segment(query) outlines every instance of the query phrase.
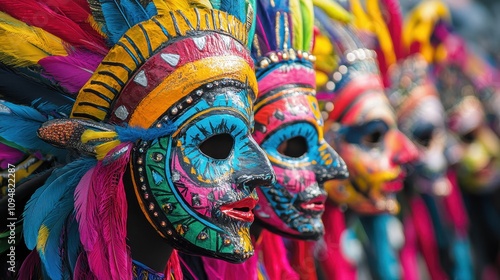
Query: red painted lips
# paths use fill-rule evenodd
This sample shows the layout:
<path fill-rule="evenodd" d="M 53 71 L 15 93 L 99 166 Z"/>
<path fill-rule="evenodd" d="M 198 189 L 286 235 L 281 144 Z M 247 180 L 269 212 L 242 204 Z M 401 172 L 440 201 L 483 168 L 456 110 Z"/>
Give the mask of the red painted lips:
<path fill-rule="evenodd" d="M 258 201 L 258 200 L 249 197 L 229 204 L 221 205 L 220 209 L 223 213 L 230 217 L 247 222 L 254 222 L 254 215 L 252 211 L 255 207 Z"/>

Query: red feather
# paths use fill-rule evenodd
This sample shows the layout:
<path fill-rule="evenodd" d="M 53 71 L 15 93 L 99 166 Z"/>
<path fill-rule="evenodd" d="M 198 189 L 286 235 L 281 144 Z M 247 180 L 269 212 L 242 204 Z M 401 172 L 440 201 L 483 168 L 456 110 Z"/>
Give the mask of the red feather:
<path fill-rule="evenodd" d="M 68 18 L 78 24 L 82 30 L 92 37 L 98 42 L 100 42 L 101 46 L 105 46 L 105 41 L 102 35 L 97 32 L 92 26 L 89 21 L 91 14 L 87 3 L 87 10 L 74 1 L 62 0 L 49 0 L 44 3 L 51 9 L 59 14 Z"/>
<path fill-rule="evenodd" d="M 6 0 L 0 0 L 0 10 L 30 25 L 38 27 L 58 37 L 64 41 L 75 47 L 85 48 L 91 51 L 105 55 L 107 52 L 107 48 L 102 40 L 98 40 L 94 37 L 86 32 L 76 23 L 70 19 L 55 12 L 45 5 L 34 0 L 20 0 L 16 1 Z"/>
<path fill-rule="evenodd" d="M 77 187 L 76 202 L 77 219 L 79 222 L 80 238 L 88 257 L 88 262 L 91 272 L 99 279 L 131 279 L 132 261 L 126 241 L 127 202 L 123 182 L 123 177 L 129 160 L 132 144 L 124 143 L 109 152 L 107 156 L 97 164 L 92 173 L 87 173 Z M 87 176 L 91 176 L 90 183 Z M 87 188 L 85 193 L 85 184 Z"/>
<path fill-rule="evenodd" d="M 394 50 L 397 60 L 404 58 L 405 53 L 403 47 L 402 29 L 403 25 L 403 17 L 400 5 L 398 0 L 381 0 L 383 7 L 385 7 L 386 13 L 384 13 L 387 26 L 389 30 L 393 43 Z"/>
<path fill-rule="evenodd" d="M 41 274 L 42 276 L 41 269 L 41 261 L 39 256 L 37 250 L 33 250 L 25 259 L 22 264 L 19 270 L 18 278 L 16 279 L 23 279 L 27 280 L 36 279 L 41 279 Z"/>

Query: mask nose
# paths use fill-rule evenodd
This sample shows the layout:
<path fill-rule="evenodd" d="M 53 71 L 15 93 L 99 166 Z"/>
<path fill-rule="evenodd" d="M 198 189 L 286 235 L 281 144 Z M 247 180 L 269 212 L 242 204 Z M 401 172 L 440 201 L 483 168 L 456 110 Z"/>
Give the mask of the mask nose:
<path fill-rule="evenodd" d="M 315 166 L 316 179 L 319 183 L 323 183 L 330 180 L 335 179 L 346 179 L 350 176 L 346 165 L 344 161 L 333 148 L 325 142 L 319 146 L 319 158 L 317 163 Z"/>
<path fill-rule="evenodd" d="M 392 145 L 394 150 L 393 150 L 391 158 L 393 162 L 398 165 L 402 165 L 410 163 L 418 160 L 419 156 L 418 151 L 416 147 L 401 131 L 397 130 L 398 131 L 393 132 L 392 137 L 393 137 L 392 141 L 389 141 L 390 145 Z"/>
<path fill-rule="evenodd" d="M 245 156 L 240 159 L 240 169 L 235 171 L 235 180 L 238 188 L 248 190 L 249 192 L 253 191 L 257 187 L 267 187 L 276 183 L 276 176 L 269 160 L 264 152 L 255 142 L 252 137 L 250 138 L 249 147 L 252 152 L 250 156 Z"/>

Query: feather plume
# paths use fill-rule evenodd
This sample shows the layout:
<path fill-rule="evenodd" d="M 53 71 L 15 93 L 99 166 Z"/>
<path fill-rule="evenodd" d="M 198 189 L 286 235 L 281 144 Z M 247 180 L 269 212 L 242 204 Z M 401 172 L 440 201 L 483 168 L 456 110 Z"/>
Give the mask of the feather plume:
<path fill-rule="evenodd" d="M 92 172 L 85 175 L 84 182 L 88 185 L 79 184 L 76 196 L 76 211 L 79 224 L 81 241 L 87 253 L 91 271 L 100 279 L 131 279 L 131 259 L 126 241 L 127 203 L 123 183 L 123 177 L 129 160 L 132 144 L 125 143 L 118 146 L 109 153 L 104 160 L 100 161 Z M 91 176 L 90 183 L 87 176 Z"/>
<path fill-rule="evenodd" d="M 67 236 L 65 246 L 66 246 L 66 250 L 68 270 L 74 272 L 75 270 L 78 258 L 81 252 L 81 247 L 79 231 L 79 227 L 75 217 L 72 212 L 72 214 L 69 219 L 66 236 Z"/>
<path fill-rule="evenodd" d="M 37 137 L 37 131 L 41 124 L 48 119 L 35 109 L 27 106 L 18 105 L 8 102 L 0 102 L 0 138 L 7 142 L 6 144 L 26 152 L 40 151 L 44 154 L 49 154 L 54 155 L 59 158 L 64 158 L 67 152 L 63 149 L 59 149 L 51 145 L 46 143 Z"/>
<path fill-rule="evenodd" d="M 83 7 L 77 3 L 79 1 L 55 0 L 51 0 L 46 2 L 46 4 L 50 9 L 59 14 L 66 17 L 74 22 L 79 25 L 81 29 L 98 42 L 101 47 L 106 48 L 105 41 L 102 35 L 93 27 L 91 22 L 93 21 L 92 16 L 88 7 L 86 8 Z"/>
<path fill-rule="evenodd" d="M 64 269 L 62 260 L 67 258 L 63 255 L 64 251 L 61 242 L 62 236 L 64 232 L 63 228 L 69 215 L 73 209 L 73 203 L 72 196 L 66 194 L 66 197 L 61 198 L 57 203 L 57 209 L 52 211 L 44 220 L 40 228 L 37 243 L 37 250 L 44 268 L 50 279 L 63 279 L 63 276 L 69 272 Z M 65 189 L 66 186 L 59 186 Z"/>
<path fill-rule="evenodd" d="M 402 11 L 398 0 L 381 0 L 381 3 L 385 9 L 385 13 L 383 13 L 390 34 L 392 38 L 394 50 L 397 59 L 402 59 L 404 55 L 402 32 L 403 24 L 403 18 Z"/>
<path fill-rule="evenodd" d="M 36 100 L 43 100 L 58 107 L 63 106 L 72 106 L 74 100 L 64 93 L 62 88 L 57 87 L 52 82 L 29 69 L 21 69 L 23 68 L 12 69 L 5 66 L 0 63 L 0 94 L 4 100 L 17 104 L 31 106 L 40 102 Z"/>
<path fill-rule="evenodd" d="M 303 16 L 301 12 L 301 5 L 300 0 L 289 0 L 290 2 L 290 8 L 292 24 L 293 33 L 292 36 L 293 46 L 298 49 L 302 49 L 302 47 L 304 44 L 304 33 L 303 35 L 304 30 L 303 26 L 304 26 Z"/>
<path fill-rule="evenodd" d="M 234 16 L 242 22 L 246 22 L 246 10 L 247 12 L 246 2 L 244 1 L 224 0 L 220 0 L 220 5 L 219 10 L 227 12 L 229 14 Z"/>
<path fill-rule="evenodd" d="M 7 169 L 9 163 L 14 164 L 19 162 L 25 157 L 24 153 L 16 149 L 6 145 L 2 143 L 0 143 L 0 169 Z"/>
<path fill-rule="evenodd" d="M 300 0 L 300 11 L 302 15 L 302 28 L 303 46 L 293 46 L 299 49 L 307 51 L 312 51 L 314 20 L 314 16 L 313 5 L 311 1 L 307 0 Z"/>
<path fill-rule="evenodd" d="M 38 27 L 58 37 L 64 41 L 76 47 L 81 47 L 102 54 L 107 54 L 107 49 L 102 45 L 102 41 L 87 33 L 76 23 L 67 17 L 57 13 L 50 9 L 47 5 L 36 0 L 20 0 L 16 1 L 4 0 L 0 0 L 0 10 L 27 24 Z"/>
<path fill-rule="evenodd" d="M 78 182 L 82 177 L 95 163 L 95 159 L 87 158 L 82 158 L 71 163 L 61 168 L 54 170 L 43 186 L 38 189 L 32 196 L 26 205 L 23 215 L 24 219 L 24 232 L 25 242 L 28 248 L 32 249 L 36 246 L 40 229 L 43 223 L 52 216 L 67 215 L 70 213 L 63 213 L 59 208 L 61 203 L 67 203 L 67 199 L 72 201 L 73 193 Z"/>
<path fill-rule="evenodd" d="M 45 31 L 39 28 L 29 26 L 22 22 L 4 13 L 0 12 L 0 36 L 2 40 L 0 43 L 0 61 L 5 64 L 17 67 L 22 67 L 35 65 L 42 58 L 51 55 L 65 55 L 66 53 L 63 43 L 60 39 Z M 0 0 L 0 6 L 2 4 Z"/>
<path fill-rule="evenodd" d="M 102 26 L 104 26 L 103 30 L 110 40 L 112 44 L 116 43 L 128 29 L 136 24 L 149 19 L 157 14 L 157 10 L 152 1 L 145 8 L 138 0 L 95 0 L 90 2 L 91 4 L 92 11 L 97 22 Z"/>
<path fill-rule="evenodd" d="M 81 89 L 90 78 L 95 70 L 103 59 L 102 55 L 99 55 L 83 51 L 75 51 L 66 56 L 51 56 L 43 58 L 38 62 L 44 69 L 43 74 L 47 77 L 51 78 L 56 81 L 69 92 L 75 94 Z"/>
<path fill-rule="evenodd" d="M 93 280 L 97 279 L 91 271 L 90 271 L 87 260 L 87 256 L 85 252 L 81 252 L 77 260 L 74 272 L 73 277 L 74 280 Z"/>
<path fill-rule="evenodd" d="M 40 258 L 37 251 L 33 249 L 30 253 L 24 260 L 19 270 L 18 278 L 16 279 L 35 280 L 42 279 L 41 274 L 41 265 Z"/>

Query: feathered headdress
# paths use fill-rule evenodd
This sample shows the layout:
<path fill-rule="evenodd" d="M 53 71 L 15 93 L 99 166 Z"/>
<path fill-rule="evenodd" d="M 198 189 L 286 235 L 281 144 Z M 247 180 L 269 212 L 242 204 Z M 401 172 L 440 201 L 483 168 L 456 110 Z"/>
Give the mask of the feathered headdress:
<path fill-rule="evenodd" d="M 339 17 L 325 9 L 326 5 L 320 3 L 329 3 L 333 5 L 334 1 L 322 0 L 323 1 L 316 0 L 314 9 L 316 22 L 319 32 L 316 38 L 314 53 L 317 57 L 316 67 L 318 92 L 317 96 L 318 100 L 327 101 L 332 101 L 341 95 L 352 80 L 357 79 L 357 81 L 349 91 L 349 96 L 344 100 L 347 102 L 358 95 L 362 89 L 368 85 L 374 88 L 378 88 L 382 89 L 382 85 L 376 60 L 376 53 L 372 50 L 367 48 L 365 42 L 370 39 L 363 34 L 358 32 L 351 23 L 352 16 Z M 343 113 L 342 104 L 334 104 L 338 108 L 332 111 L 333 107 L 329 108 L 325 108 L 330 119 L 335 120 Z M 348 13 L 344 9 L 342 14 Z M 342 9 L 338 5 L 338 9 Z"/>
<path fill-rule="evenodd" d="M 3 101 L 0 105 L 0 143 L 28 152 L 54 155 L 63 166 L 54 170 L 43 185 L 34 192 L 24 211 L 23 231 L 27 247 L 40 256 L 43 274 L 51 279 L 74 278 L 88 279 L 92 274 L 101 279 L 129 279 L 132 275 L 130 254 L 126 244 L 127 205 L 122 178 L 128 164 L 134 143 L 139 140 L 147 141 L 171 134 L 175 129 L 169 120 L 198 97 L 188 94 L 196 88 L 227 73 L 229 78 L 239 74 L 222 69 L 208 69 L 203 81 L 196 78 L 196 71 L 217 57 L 237 55 L 246 59 L 250 73 L 252 64 L 244 50 L 253 35 L 254 1 L 226 1 L 192 0 L 188 1 L 134 0 L 43 1 L 33 0 L 10 1 L 0 0 L 0 88 Z M 192 79 L 190 83 L 158 93 L 153 90 L 166 80 L 171 81 L 175 79 Z M 256 80 L 249 77 L 249 86 L 256 92 Z M 154 227 L 162 227 L 164 222 L 157 221 Z M 226 48 L 213 48 L 217 44 L 225 44 Z"/>

